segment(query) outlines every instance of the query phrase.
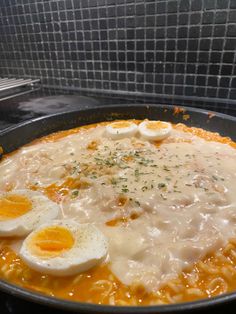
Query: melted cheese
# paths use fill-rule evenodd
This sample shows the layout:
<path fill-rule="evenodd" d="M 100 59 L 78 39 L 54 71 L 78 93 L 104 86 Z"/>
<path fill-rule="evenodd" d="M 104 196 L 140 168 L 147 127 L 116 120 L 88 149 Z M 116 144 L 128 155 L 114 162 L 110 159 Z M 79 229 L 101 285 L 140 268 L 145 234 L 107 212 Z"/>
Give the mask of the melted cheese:
<path fill-rule="evenodd" d="M 89 129 L 82 129 L 79 133 L 75 133 L 50 142 L 39 142 L 22 148 L 17 152 L 2 161 L 0 165 L 0 190 L 4 191 L 10 187 L 19 188 L 32 188 L 42 190 L 61 206 L 60 218 L 72 218 L 81 223 L 94 223 L 109 239 L 109 255 L 108 266 L 115 276 L 125 285 L 142 285 L 150 292 L 154 292 L 181 273 L 185 269 L 201 259 L 208 253 L 216 250 L 225 245 L 229 239 L 236 236 L 235 220 L 236 195 L 233 187 L 236 185 L 236 150 L 222 141 L 208 141 L 195 132 L 192 133 L 182 127 L 175 128 L 169 138 L 163 141 L 161 145 L 142 140 L 138 136 L 114 141 L 104 136 L 105 126 L 101 124 Z M 14 244 L 15 251 L 20 242 Z"/>

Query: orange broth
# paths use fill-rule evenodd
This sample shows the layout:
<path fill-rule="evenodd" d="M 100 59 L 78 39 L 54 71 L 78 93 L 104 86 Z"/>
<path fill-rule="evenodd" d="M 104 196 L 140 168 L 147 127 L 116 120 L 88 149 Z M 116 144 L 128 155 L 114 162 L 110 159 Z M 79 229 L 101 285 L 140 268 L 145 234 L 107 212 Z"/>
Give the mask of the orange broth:
<path fill-rule="evenodd" d="M 9 243 L 5 243 L 3 247 L 0 251 L 0 278 L 28 289 L 51 296 L 76 301 L 88 302 L 100 304 L 123 305 L 142 305 L 165 304 L 177 302 L 186 302 L 219 295 L 219 294 L 236 290 L 236 244 L 233 240 L 225 248 L 220 250 L 216 253 L 210 254 L 202 261 L 195 263 L 191 269 L 185 271 L 177 278 L 168 283 L 155 293 L 148 293 L 140 286 L 136 286 L 130 287 L 123 284 L 112 274 L 107 265 L 100 265 L 84 273 L 75 276 L 65 277 L 57 277 L 41 274 L 29 268 L 14 251 L 9 248 Z"/>

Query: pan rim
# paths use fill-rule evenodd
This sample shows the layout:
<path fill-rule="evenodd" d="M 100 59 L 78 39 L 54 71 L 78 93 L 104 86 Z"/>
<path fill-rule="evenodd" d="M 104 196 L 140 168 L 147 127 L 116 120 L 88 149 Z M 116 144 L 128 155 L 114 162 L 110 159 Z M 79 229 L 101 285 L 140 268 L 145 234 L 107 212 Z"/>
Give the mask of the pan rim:
<path fill-rule="evenodd" d="M 187 112 L 192 113 L 190 112 L 194 112 L 206 115 L 213 115 L 211 119 L 215 117 L 223 118 L 224 119 L 234 121 L 236 122 L 236 117 L 227 114 L 205 109 L 190 107 L 192 106 L 182 106 L 174 105 L 160 104 L 156 104 L 152 103 L 148 104 L 137 103 L 131 104 L 127 103 L 129 104 L 120 104 L 106 105 L 102 105 L 94 106 L 90 108 L 83 108 L 55 113 L 38 117 L 21 122 L 16 124 L 17 125 L 10 126 L 1 130 L 0 131 L 0 136 L 5 135 L 5 134 L 18 128 L 36 122 L 43 120 L 49 119 L 55 117 L 59 117 L 67 114 L 74 113 L 72 112 L 77 113 L 85 111 L 92 111 L 96 109 L 105 109 L 110 108 L 114 109 L 128 106 L 128 108 L 134 107 L 144 107 L 149 110 L 149 107 L 161 107 L 164 109 L 174 109 L 175 107 L 183 109 Z"/>
<path fill-rule="evenodd" d="M 54 297 L 49 296 L 23 288 L 19 286 L 9 283 L 4 280 L 0 280 L 0 290 L 8 294 L 21 299 L 52 308 L 60 310 L 64 310 L 72 312 L 80 311 L 82 313 L 105 314 L 139 314 L 170 313 L 172 314 L 181 312 L 186 312 L 196 310 L 203 310 L 222 305 L 226 303 L 232 302 L 236 300 L 236 292 L 226 293 L 219 296 L 209 298 L 209 299 L 206 298 L 194 301 L 163 305 L 137 306 L 122 306 L 104 305 L 82 302 L 74 301 L 70 301 L 65 299 L 61 299 Z"/>

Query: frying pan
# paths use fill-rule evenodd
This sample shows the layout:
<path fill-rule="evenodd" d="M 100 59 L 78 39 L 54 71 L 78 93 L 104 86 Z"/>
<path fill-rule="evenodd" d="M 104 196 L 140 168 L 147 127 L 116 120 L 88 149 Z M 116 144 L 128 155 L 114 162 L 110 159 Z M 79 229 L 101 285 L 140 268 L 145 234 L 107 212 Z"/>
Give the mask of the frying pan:
<path fill-rule="evenodd" d="M 119 119 L 144 119 L 144 118 L 169 121 L 173 123 L 177 123 L 182 122 L 189 126 L 200 127 L 213 132 L 218 132 L 223 136 L 228 136 L 236 141 L 236 118 L 227 115 L 189 107 L 181 107 L 181 110 L 173 106 L 163 105 L 126 104 L 124 105 L 100 106 L 88 109 L 84 109 L 56 114 L 31 120 L 20 124 L 0 132 L 0 146 L 4 148 L 4 153 L 8 153 L 33 140 L 56 131 L 68 129 L 82 125 L 104 121 Z M 215 298 L 208 299 L 192 302 L 169 305 L 156 306 L 134 307 L 125 307 L 107 306 L 74 302 L 53 298 L 18 287 L 4 281 L 0 281 L 0 290 L 15 297 L 23 298 L 32 306 L 36 308 L 38 303 L 47 307 L 53 307 L 58 310 L 73 311 L 78 313 L 97 314 L 113 313 L 127 314 L 182 313 L 188 313 L 198 311 L 215 311 L 218 306 L 226 306 L 230 304 L 236 303 L 236 292 L 219 296 Z"/>

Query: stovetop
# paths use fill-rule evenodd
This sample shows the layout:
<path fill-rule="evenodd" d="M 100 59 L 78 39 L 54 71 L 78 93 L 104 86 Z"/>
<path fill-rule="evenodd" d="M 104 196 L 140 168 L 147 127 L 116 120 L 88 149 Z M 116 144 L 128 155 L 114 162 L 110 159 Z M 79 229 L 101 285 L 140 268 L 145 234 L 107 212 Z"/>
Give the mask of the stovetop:
<path fill-rule="evenodd" d="M 136 103 L 149 103 L 170 104 L 195 107 L 221 112 L 236 116 L 236 102 L 230 101 L 230 103 L 223 103 L 209 99 L 197 99 L 168 97 L 154 96 L 142 96 L 138 95 L 134 97 L 127 94 L 102 94 L 95 91 L 90 93 L 86 92 L 80 92 L 56 89 L 51 89 L 41 88 L 39 90 L 23 95 L 6 100 L 0 102 L 0 130 L 21 122 L 42 116 L 65 111 L 75 110 L 79 108 L 87 108 L 95 106 L 115 104 Z"/>
<path fill-rule="evenodd" d="M 42 88 L 42 89 L 23 95 L 6 100 L 0 102 L 0 130 L 14 125 L 18 123 L 42 116 L 48 115 L 60 112 L 71 111 L 81 108 L 88 108 L 96 106 L 116 104 L 137 103 L 146 103 L 169 104 L 196 107 L 225 113 L 236 116 L 236 102 L 224 103 L 213 101 L 209 99 L 189 99 L 187 98 L 177 99 L 173 97 L 157 97 L 153 96 L 147 97 L 138 96 L 136 97 L 125 94 L 104 94 L 93 92 L 88 93 L 82 92 L 48 89 Z M 28 302 L 0 292 L 0 314 L 14 314 L 31 313 L 38 314 L 42 313 L 47 314 L 57 314 L 66 313 L 61 311 L 50 309 L 44 306 L 32 304 Z M 201 312 L 201 314 L 222 313 L 223 311 L 229 314 L 235 314 L 236 304 L 232 304 L 227 306 Z"/>

